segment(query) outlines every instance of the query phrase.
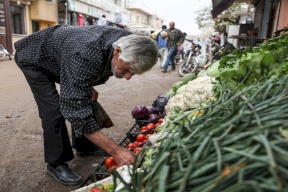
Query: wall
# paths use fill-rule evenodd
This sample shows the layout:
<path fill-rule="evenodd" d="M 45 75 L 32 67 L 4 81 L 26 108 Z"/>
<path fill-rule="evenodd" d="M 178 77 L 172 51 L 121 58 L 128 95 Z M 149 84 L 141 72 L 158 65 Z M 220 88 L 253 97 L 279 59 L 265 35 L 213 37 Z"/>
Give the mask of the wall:
<path fill-rule="evenodd" d="M 280 11 L 280 13 L 278 23 L 276 30 L 279 30 L 285 28 L 283 27 L 288 27 L 288 12 L 287 14 L 288 6 L 288 0 L 282 0 Z"/>
<path fill-rule="evenodd" d="M 133 11 L 129 10 L 131 11 L 131 16 L 130 25 L 140 24 L 141 25 L 148 25 L 147 17 L 148 16 L 144 14 L 134 10 Z M 138 16 L 138 20 L 137 22 L 137 18 Z"/>
<path fill-rule="evenodd" d="M 106 1 L 111 3 L 121 7 L 122 4 L 122 0 L 111 0 L 106 0 Z M 115 4 L 115 1 L 118 3 Z"/>

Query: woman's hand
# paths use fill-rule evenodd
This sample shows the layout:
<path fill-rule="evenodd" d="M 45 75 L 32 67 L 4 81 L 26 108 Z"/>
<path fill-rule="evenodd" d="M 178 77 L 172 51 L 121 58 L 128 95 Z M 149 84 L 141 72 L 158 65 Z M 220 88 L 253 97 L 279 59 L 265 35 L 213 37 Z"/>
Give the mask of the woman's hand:
<path fill-rule="evenodd" d="M 98 97 L 98 93 L 92 86 L 92 101 L 97 101 Z"/>

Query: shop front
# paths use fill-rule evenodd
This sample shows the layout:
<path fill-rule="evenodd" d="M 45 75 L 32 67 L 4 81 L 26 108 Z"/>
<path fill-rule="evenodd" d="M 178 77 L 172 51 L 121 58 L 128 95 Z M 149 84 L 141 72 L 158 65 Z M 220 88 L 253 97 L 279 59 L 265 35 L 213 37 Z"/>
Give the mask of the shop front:
<path fill-rule="evenodd" d="M 109 2 L 101 2 L 81 0 L 67 0 L 67 4 L 63 2 L 60 2 L 58 7 L 59 11 L 58 17 L 59 24 L 67 24 L 79 26 L 93 25 L 97 24 L 98 19 L 104 15 L 105 15 L 107 20 L 108 24 L 119 27 L 123 27 L 129 23 L 130 17 L 130 12 Z"/>
<path fill-rule="evenodd" d="M 9 4 L 10 16 L 9 22 L 10 30 L 11 34 L 8 35 L 9 39 L 11 36 L 12 48 L 14 43 L 14 42 L 20 39 L 27 34 L 27 26 L 25 22 L 26 18 L 25 16 L 29 10 L 25 4 L 18 4 L 15 2 L 10 2 Z M 6 23 L 8 19 L 5 18 L 5 13 L 4 0 L 0 0 L 0 43 L 6 48 L 8 48 L 7 42 L 6 29 L 7 23 Z"/>

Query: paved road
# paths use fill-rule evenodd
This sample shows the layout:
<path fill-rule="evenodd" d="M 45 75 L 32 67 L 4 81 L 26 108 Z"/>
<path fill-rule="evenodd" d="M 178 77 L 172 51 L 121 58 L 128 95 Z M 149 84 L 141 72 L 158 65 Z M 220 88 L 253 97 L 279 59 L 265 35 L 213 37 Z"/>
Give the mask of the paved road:
<path fill-rule="evenodd" d="M 61 192 L 70 191 L 77 188 L 64 186 L 55 182 L 51 177 L 45 174 L 45 165 L 43 161 L 43 144 L 41 124 L 39 119 L 36 105 L 29 88 L 22 73 L 18 68 L 13 60 L 0 59 L 0 128 L 1 132 L 0 137 L 0 192 L 12 192 L 23 191 L 27 192 L 42 191 Z M 160 69 L 159 64 L 156 64 L 152 70 L 142 75 L 136 75 L 130 80 L 121 79 L 121 80 L 111 77 L 105 85 L 95 87 L 99 93 L 99 100 L 108 113 L 111 117 L 115 125 L 113 128 L 107 129 L 103 131 L 118 143 L 124 139 L 126 131 L 130 129 L 134 123 L 131 114 L 131 110 L 137 105 L 151 105 L 158 95 L 164 94 L 170 89 L 173 84 L 181 79 L 176 72 L 170 72 L 163 74 Z M 72 168 L 85 178 L 91 173 L 93 169 L 91 165 L 97 162 L 102 162 L 104 158 L 90 157 L 83 158 L 75 155 L 75 159 L 68 163 Z M 70 131 L 69 123 L 67 123 L 69 131 Z"/>

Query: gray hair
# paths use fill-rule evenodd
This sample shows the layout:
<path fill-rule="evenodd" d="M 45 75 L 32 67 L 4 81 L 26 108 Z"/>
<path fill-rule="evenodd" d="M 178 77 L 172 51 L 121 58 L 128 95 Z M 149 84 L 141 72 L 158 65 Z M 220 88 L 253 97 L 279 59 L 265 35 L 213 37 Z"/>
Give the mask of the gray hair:
<path fill-rule="evenodd" d="M 132 68 L 139 74 L 143 73 L 151 69 L 157 61 L 158 53 L 158 49 L 156 41 L 150 38 L 151 37 L 142 36 L 134 34 L 133 34 L 126 36 L 119 39 L 115 42 L 113 44 L 113 48 L 118 47 L 121 49 L 121 53 L 119 57 L 121 59 L 125 62 L 128 63 L 132 64 Z"/>

